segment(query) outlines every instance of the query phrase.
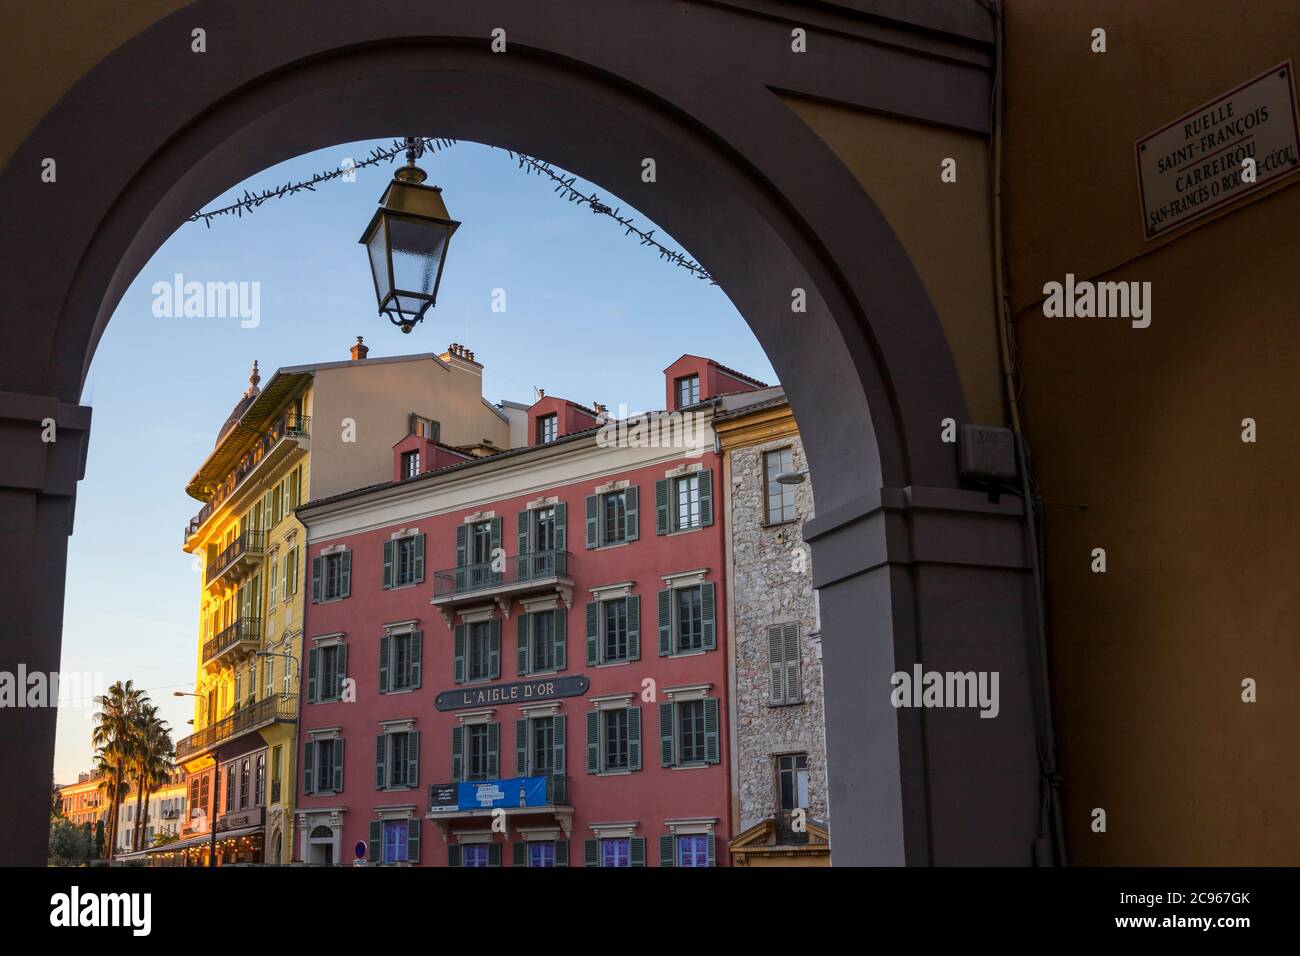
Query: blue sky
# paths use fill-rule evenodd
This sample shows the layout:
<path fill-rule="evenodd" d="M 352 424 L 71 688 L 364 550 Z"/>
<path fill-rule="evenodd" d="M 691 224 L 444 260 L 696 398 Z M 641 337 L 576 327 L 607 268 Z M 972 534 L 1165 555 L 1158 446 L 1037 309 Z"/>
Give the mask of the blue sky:
<path fill-rule="evenodd" d="M 485 398 L 532 402 L 534 386 L 575 401 L 641 409 L 663 406 L 662 370 L 684 352 L 706 355 L 768 382 L 776 381 L 770 364 L 744 321 L 720 289 L 666 263 L 608 219 L 556 195 L 547 180 L 523 174 L 504 151 L 473 144 L 461 144 L 420 160 L 461 225 L 451 244 L 436 309 L 408 336 L 377 315 L 364 249 L 357 242 L 394 167 L 386 165 L 356 171 L 356 182 L 332 181 L 311 192 L 267 202 L 249 217 L 184 225 L 161 247 L 124 295 L 98 348 L 81 401 L 94 409 L 86 474 L 78 492 L 74 532 L 70 540 L 62 658 L 62 672 L 101 674 L 105 683 L 129 679 L 149 691 L 178 739 L 190 733 L 191 699 L 172 697 L 173 690 L 193 690 L 199 578 L 191 557 L 181 551 L 183 526 L 200 506 L 183 492 L 185 484 L 212 447 L 218 429 L 245 388 L 252 360 L 259 360 L 264 384 L 276 367 L 344 359 L 357 334 L 364 336 L 372 357 L 442 350 L 453 340 L 469 346 L 484 365 Z M 152 285 L 179 273 L 188 281 L 260 282 L 261 322 L 247 329 L 235 318 L 155 318 Z M 204 206 L 222 206 L 247 189 L 274 187 L 364 156 L 387 141 L 344 145 L 295 158 L 261 173 Z M 90 707 L 77 700 L 60 709 L 54 777 L 62 784 L 92 765 Z M 576 186 L 633 212 L 628 205 L 580 179 Z M 506 289 L 507 312 L 491 311 L 492 289 Z"/>

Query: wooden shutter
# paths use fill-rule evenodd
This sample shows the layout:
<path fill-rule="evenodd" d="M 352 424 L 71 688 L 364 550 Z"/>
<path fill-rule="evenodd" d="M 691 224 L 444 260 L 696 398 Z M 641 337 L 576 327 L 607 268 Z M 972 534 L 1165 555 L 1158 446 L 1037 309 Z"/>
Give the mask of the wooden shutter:
<path fill-rule="evenodd" d="M 555 505 L 554 536 L 554 552 L 561 553 L 567 551 L 567 503 L 560 502 Z M 556 569 L 558 574 L 568 574 L 568 567 L 562 564 L 564 559 L 556 558 Z"/>
<path fill-rule="evenodd" d="M 500 867 L 501 844 L 493 843 L 488 845 L 488 865 L 491 867 Z"/>
<path fill-rule="evenodd" d="M 423 533 L 414 536 L 414 549 L 413 572 L 414 575 L 412 583 L 418 584 L 424 582 L 425 566 L 425 553 L 426 535 Z"/>
<path fill-rule="evenodd" d="M 646 842 L 644 837 L 634 837 L 629 838 L 629 864 L 633 867 L 645 867 L 646 863 Z"/>
<path fill-rule="evenodd" d="M 599 726 L 600 712 L 596 710 L 591 710 L 586 715 L 587 770 L 588 775 L 598 773 L 600 768 L 599 739 Z"/>
<path fill-rule="evenodd" d="M 699 477 L 699 503 L 700 523 L 702 527 L 712 525 L 713 517 L 712 473 L 710 469 L 705 469 L 697 473 Z"/>
<path fill-rule="evenodd" d="M 350 588 L 351 566 L 352 554 L 351 550 L 344 550 L 341 555 L 341 586 L 340 597 L 345 598 L 350 596 Z"/>
<path fill-rule="evenodd" d="M 593 666 L 598 664 L 601 656 L 599 642 L 601 602 L 593 601 L 586 604 L 586 632 L 587 666 Z"/>
<path fill-rule="evenodd" d="M 382 862 L 383 823 L 379 820 L 372 820 L 369 824 L 369 835 L 367 861 L 372 862 Z"/>
<path fill-rule="evenodd" d="M 314 770 L 317 741 L 308 741 L 304 748 L 303 790 L 307 794 L 315 794 L 315 777 Z"/>
<path fill-rule="evenodd" d="M 628 660 L 639 660 L 640 656 L 640 597 L 636 595 L 629 595 L 626 599 L 626 606 L 628 650 Z"/>
<path fill-rule="evenodd" d="M 389 589 L 394 586 L 395 541 L 390 540 L 383 542 L 383 567 L 382 588 Z"/>
<path fill-rule="evenodd" d="M 567 716 L 558 714 L 553 717 L 553 745 L 552 774 L 562 777 L 565 773 L 566 767 L 567 737 Z"/>
<path fill-rule="evenodd" d="M 499 678 L 501 674 L 501 619 L 494 617 L 489 622 L 488 673 L 489 679 Z"/>
<path fill-rule="evenodd" d="M 716 648 L 715 609 L 715 584 L 705 582 L 701 586 L 702 636 L 704 650 L 712 650 Z"/>
<path fill-rule="evenodd" d="M 530 670 L 529 666 L 530 650 L 529 634 L 532 615 L 520 613 L 517 617 L 517 672 L 519 676 L 526 676 Z"/>
<path fill-rule="evenodd" d="M 414 817 L 407 820 L 408 832 L 408 839 L 407 858 L 409 863 L 418 863 L 420 855 L 420 828 L 421 822 L 418 817 Z"/>
<path fill-rule="evenodd" d="M 705 747 L 705 762 L 711 764 L 720 762 L 719 717 L 719 703 L 718 698 L 705 698 L 704 703 Z"/>
<path fill-rule="evenodd" d="M 642 761 L 642 739 L 641 708 L 637 706 L 627 707 L 628 739 L 629 769 L 634 771 L 641 769 Z"/>
<path fill-rule="evenodd" d="M 382 733 L 376 736 L 376 760 L 375 764 L 376 772 L 376 789 L 381 790 L 386 789 L 388 781 L 387 774 L 388 749 L 388 734 Z"/>
<path fill-rule="evenodd" d="M 307 682 L 307 703 L 317 703 L 318 695 L 318 680 L 320 660 L 320 648 L 311 648 L 308 653 Z"/>
<path fill-rule="evenodd" d="M 716 864 L 716 851 L 715 847 L 716 841 L 714 832 L 710 831 L 707 836 L 706 842 L 707 846 L 707 865 L 713 868 Z"/>
<path fill-rule="evenodd" d="M 452 769 L 452 783 L 458 783 L 464 779 L 464 727 L 460 725 L 452 726 L 452 742 L 451 747 Z"/>
<path fill-rule="evenodd" d="M 462 849 L 460 845 L 456 844 L 449 844 L 448 849 L 448 867 L 461 867 L 462 863 Z"/>
<path fill-rule="evenodd" d="M 301 465 L 291 474 L 290 485 L 290 507 L 296 509 L 301 502 Z"/>
<path fill-rule="evenodd" d="M 785 672 L 783 630 L 782 625 L 770 626 L 767 631 L 769 663 L 769 703 L 773 705 L 786 703 L 785 692 Z"/>
<path fill-rule="evenodd" d="M 487 744 L 488 748 L 487 761 L 487 778 L 496 780 L 500 775 L 499 771 L 500 723 L 493 722 L 488 724 Z"/>
<path fill-rule="evenodd" d="M 658 656 L 669 656 L 672 651 L 672 598 L 673 593 L 671 589 L 666 589 L 658 592 Z"/>
<path fill-rule="evenodd" d="M 489 560 L 495 564 L 496 556 L 501 553 L 502 545 L 502 518 L 496 517 L 490 519 L 489 527 L 490 541 L 490 553 Z M 493 571 L 493 581 L 499 581 L 501 577 L 501 572 Z"/>
<path fill-rule="evenodd" d="M 518 511 L 517 538 L 517 553 L 521 557 L 531 552 L 530 541 L 530 510 Z"/>
<path fill-rule="evenodd" d="M 670 480 L 662 479 L 655 482 L 656 506 L 656 535 L 663 535 L 669 533 L 671 529 L 669 502 L 669 490 Z"/>
<path fill-rule="evenodd" d="M 526 841 L 521 839 L 514 842 L 512 848 L 513 854 L 512 865 L 516 867 L 525 867 L 528 863 L 528 846 Z"/>
<path fill-rule="evenodd" d="M 333 739 L 334 759 L 332 788 L 335 793 L 342 793 L 344 786 L 344 740 L 341 736 Z"/>
<path fill-rule="evenodd" d="M 406 777 L 405 784 L 409 787 L 418 786 L 419 768 L 419 745 L 420 731 L 408 731 L 408 743 Z"/>
<path fill-rule="evenodd" d="M 585 511 L 586 549 L 592 549 L 598 547 L 600 543 L 599 526 L 599 495 L 593 495 L 585 497 Z"/>
<path fill-rule="evenodd" d="M 791 703 L 803 701 L 801 663 L 800 634 L 799 625 L 794 623 L 783 626 L 786 700 Z"/>
<path fill-rule="evenodd" d="M 567 610 L 561 607 L 551 612 L 552 616 L 553 654 L 554 669 L 558 671 L 566 670 L 567 664 Z"/>
<path fill-rule="evenodd" d="M 660 706 L 660 724 L 661 766 L 670 767 L 674 765 L 674 705 L 669 702 L 662 702 Z"/>
<path fill-rule="evenodd" d="M 454 683 L 465 683 L 465 668 L 468 625 L 462 623 L 456 625 L 454 629 Z"/>
<path fill-rule="evenodd" d="M 337 686 L 332 693 L 335 698 L 342 698 L 345 681 L 347 677 L 347 645 L 343 643 L 337 644 L 336 657 L 336 666 Z"/>
<path fill-rule="evenodd" d="M 556 840 L 554 848 L 554 867 L 569 867 L 569 840 Z"/>
<path fill-rule="evenodd" d="M 659 845 L 660 867 L 670 867 L 675 866 L 674 850 L 675 848 L 675 839 L 670 833 L 669 835 L 661 835 L 659 839 Z"/>
<path fill-rule="evenodd" d="M 422 631 L 412 631 L 409 636 L 410 685 L 412 689 L 417 689 L 421 686 L 422 676 L 422 649 L 423 635 Z"/>
<path fill-rule="evenodd" d="M 626 540 L 632 541 L 639 539 L 639 493 L 637 485 L 631 485 L 625 491 L 626 531 Z"/>
<path fill-rule="evenodd" d="M 468 532 L 468 525 L 463 523 L 456 528 L 456 559 L 455 588 L 458 592 L 466 587 L 466 570 L 468 554 L 467 548 Z"/>
<path fill-rule="evenodd" d="M 528 775 L 528 755 L 529 719 L 521 718 L 516 721 L 516 776 L 523 777 Z"/>
<path fill-rule="evenodd" d="M 378 692 L 382 694 L 388 693 L 390 685 L 390 679 L 391 644 L 392 638 L 386 634 L 380 638 L 379 647 Z"/>
<path fill-rule="evenodd" d="M 584 866 L 589 867 L 597 867 L 600 865 L 599 844 L 597 839 L 586 839 L 584 842 Z"/>

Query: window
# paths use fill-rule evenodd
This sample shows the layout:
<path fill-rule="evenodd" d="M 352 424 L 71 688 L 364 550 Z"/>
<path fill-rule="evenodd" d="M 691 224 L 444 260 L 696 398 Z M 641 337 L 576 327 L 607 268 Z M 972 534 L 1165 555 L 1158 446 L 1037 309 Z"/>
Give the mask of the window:
<path fill-rule="evenodd" d="M 343 682 L 346 678 L 346 665 L 347 647 L 342 642 L 310 649 L 308 653 L 308 671 L 307 690 L 308 702 L 315 703 L 331 701 L 340 699 L 342 692 Z"/>
<path fill-rule="evenodd" d="M 792 448 L 787 448 L 764 453 L 764 463 L 766 498 L 766 524 L 773 525 L 795 520 L 795 485 L 780 484 L 776 479 L 779 474 L 794 472 L 792 452 Z"/>
<path fill-rule="evenodd" d="M 631 838 L 607 838 L 599 840 L 600 866 L 605 867 L 631 867 L 630 857 Z"/>
<path fill-rule="evenodd" d="M 555 669 L 556 650 L 554 640 L 556 613 L 552 612 L 529 615 L 532 628 L 531 667 L 532 672 Z"/>
<path fill-rule="evenodd" d="M 309 794 L 325 794 L 342 792 L 344 783 L 343 738 L 311 740 L 304 746 L 303 791 Z M 272 798 L 275 802 L 278 798 L 277 791 L 281 783 L 278 751 L 274 756 Z"/>
<path fill-rule="evenodd" d="M 284 577 L 282 589 L 282 594 L 285 600 L 297 593 L 298 583 L 298 572 L 299 556 L 301 548 L 297 547 L 287 552 L 283 565 L 283 573 Z"/>
<path fill-rule="evenodd" d="M 566 611 L 561 608 L 522 614 L 518 616 L 517 669 L 520 676 L 529 674 L 564 670 L 567 665 L 567 649 L 566 645 L 567 625 Z"/>
<path fill-rule="evenodd" d="M 343 551 L 320 555 L 313 560 L 313 602 L 317 603 L 345 598 L 350 595 L 351 550 Z"/>
<path fill-rule="evenodd" d="M 628 619 L 627 598 L 604 602 L 604 611 L 603 660 L 608 661 L 619 661 L 628 659 Z"/>
<path fill-rule="evenodd" d="M 566 717 L 559 715 L 520 718 L 516 725 L 516 775 L 521 776 L 540 776 L 563 775 L 565 767 Z M 552 803 L 560 803 L 567 798 L 567 794 L 553 791 L 550 795 Z"/>
<path fill-rule="evenodd" d="M 408 478 L 420 475 L 420 454 L 419 450 L 406 452 L 401 454 L 401 477 Z"/>
<path fill-rule="evenodd" d="M 635 595 L 590 602 L 587 607 L 587 663 L 592 666 L 638 660 L 640 656 L 640 597 Z"/>
<path fill-rule="evenodd" d="M 718 698 L 708 697 L 660 703 L 660 732 L 661 766 L 668 767 L 702 766 L 718 763 L 720 758 Z"/>
<path fill-rule="evenodd" d="M 277 604 L 278 596 L 278 582 L 279 578 L 278 569 L 279 560 L 278 555 L 272 557 L 270 565 L 269 594 L 269 606 L 273 607 Z"/>
<path fill-rule="evenodd" d="M 558 415 L 554 413 L 538 417 L 536 425 L 537 431 L 537 445 L 555 441 L 558 436 Z"/>
<path fill-rule="evenodd" d="M 497 724 L 474 724 L 466 728 L 467 761 L 466 779 L 471 780 L 495 779 L 497 775 L 497 761 L 496 732 Z"/>
<path fill-rule="evenodd" d="M 801 657 L 799 625 L 792 624 L 775 625 L 768 628 L 768 638 L 770 705 L 802 703 Z"/>
<path fill-rule="evenodd" d="M 709 837 L 705 834 L 687 834 L 677 836 L 677 858 L 676 865 L 682 867 L 707 867 L 711 865 L 709 846 Z"/>
<path fill-rule="evenodd" d="M 240 808 L 246 808 L 250 806 L 249 798 L 250 794 L 250 762 L 249 758 L 243 758 L 240 764 L 239 779 L 239 802 Z"/>
<path fill-rule="evenodd" d="M 529 867 L 554 867 L 556 863 L 556 845 L 554 841 L 532 841 L 527 844 Z"/>
<path fill-rule="evenodd" d="M 380 693 L 391 693 L 417 689 L 421 683 L 422 659 L 422 631 L 412 631 L 403 633 L 387 634 L 380 639 L 378 688 Z"/>
<path fill-rule="evenodd" d="M 549 552 L 556 549 L 556 507 L 545 507 L 532 510 L 533 533 L 531 550 L 538 553 Z"/>
<path fill-rule="evenodd" d="M 700 527 L 699 502 L 699 475 L 691 475 L 674 480 L 674 487 L 676 507 L 675 527 L 679 530 Z"/>
<path fill-rule="evenodd" d="M 552 772 L 555 755 L 555 716 L 533 719 L 530 738 L 529 772 L 534 775 L 547 775 Z"/>
<path fill-rule="evenodd" d="M 701 469 L 682 475 L 656 481 L 656 533 L 662 535 L 706 527 L 713 525 L 712 482 L 711 469 Z"/>
<path fill-rule="evenodd" d="M 383 547 L 383 588 L 403 587 L 421 583 L 424 579 L 425 545 L 425 534 L 411 534 L 406 536 L 384 542 Z"/>
<path fill-rule="evenodd" d="M 499 854 L 499 846 L 494 844 L 467 844 L 467 845 L 450 848 L 457 851 L 461 858 L 460 865 L 467 867 L 488 867 L 494 865 L 491 858 Z M 454 861 L 452 865 L 457 865 Z"/>
<path fill-rule="evenodd" d="M 803 753 L 782 755 L 777 758 L 778 787 L 781 812 L 787 813 L 802 808 L 806 809 L 809 804 L 809 786 L 807 762 L 807 755 Z"/>
<path fill-rule="evenodd" d="M 281 745 L 276 745 L 272 750 L 272 786 L 271 797 L 272 803 L 276 803 L 280 802 L 281 796 L 281 753 L 282 749 Z"/>
<path fill-rule="evenodd" d="M 258 753 L 255 759 L 254 805 L 260 807 L 265 806 L 266 762 L 266 753 Z"/>
<path fill-rule="evenodd" d="M 413 788 L 418 785 L 419 731 L 383 732 L 376 737 L 376 788 L 381 790 Z"/>
<path fill-rule="evenodd" d="M 411 413 L 409 417 L 408 433 L 429 439 L 436 442 L 440 440 L 440 422 Z"/>
<path fill-rule="evenodd" d="M 390 820 L 384 822 L 383 830 L 384 838 L 382 862 L 387 863 L 407 862 L 408 826 L 408 820 Z"/>
<path fill-rule="evenodd" d="M 617 773 L 641 770 L 642 741 L 640 708 L 636 706 L 621 707 L 607 707 L 591 711 L 587 714 L 587 744 L 588 750 L 587 773 Z"/>
<path fill-rule="evenodd" d="M 235 811 L 235 766 L 232 764 L 226 766 L 225 813 L 229 814 Z"/>
<path fill-rule="evenodd" d="M 490 620 L 456 625 L 454 641 L 454 678 L 457 683 L 474 682 L 494 679 L 500 677 L 500 619 L 494 618 Z"/>
<path fill-rule="evenodd" d="M 675 379 L 676 393 L 676 408 L 682 408 L 696 404 L 700 401 L 700 381 L 698 375 L 691 375 Z"/>
<path fill-rule="evenodd" d="M 601 496 L 602 510 L 602 519 L 601 540 L 606 543 L 620 542 L 626 540 L 626 492 L 621 491 Z"/>
<path fill-rule="evenodd" d="M 619 490 L 592 495 L 586 498 L 586 548 L 594 548 L 625 543 L 639 538 L 639 494 L 637 486 L 630 486 Z"/>
<path fill-rule="evenodd" d="M 714 650 L 716 646 L 715 607 L 715 585 L 707 582 L 695 585 L 672 587 L 659 592 L 658 599 L 659 656 L 665 656 Z"/>
<path fill-rule="evenodd" d="M 457 528 L 457 563 L 456 590 L 472 589 L 491 585 L 499 581 L 501 565 L 497 564 L 495 568 L 493 559 L 501 544 L 501 519 L 494 518 L 469 524 L 463 524 Z"/>

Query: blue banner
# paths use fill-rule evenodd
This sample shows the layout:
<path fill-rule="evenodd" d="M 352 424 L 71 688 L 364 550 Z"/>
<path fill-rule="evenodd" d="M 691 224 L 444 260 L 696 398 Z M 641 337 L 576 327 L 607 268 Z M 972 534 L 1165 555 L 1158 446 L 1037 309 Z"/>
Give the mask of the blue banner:
<path fill-rule="evenodd" d="M 544 806 L 548 805 L 546 776 L 533 776 L 496 780 L 464 782 L 458 783 L 458 802 L 460 810 Z"/>

